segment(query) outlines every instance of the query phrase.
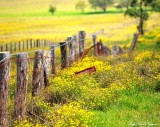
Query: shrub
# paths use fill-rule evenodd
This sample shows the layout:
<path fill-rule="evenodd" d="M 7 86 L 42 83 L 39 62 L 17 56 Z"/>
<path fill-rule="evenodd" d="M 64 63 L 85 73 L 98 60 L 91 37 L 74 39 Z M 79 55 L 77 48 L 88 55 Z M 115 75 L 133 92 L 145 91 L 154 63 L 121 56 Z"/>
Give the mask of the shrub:
<path fill-rule="evenodd" d="M 55 7 L 51 5 L 50 4 L 49 11 L 52 15 L 55 13 L 56 9 L 56 7 Z"/>

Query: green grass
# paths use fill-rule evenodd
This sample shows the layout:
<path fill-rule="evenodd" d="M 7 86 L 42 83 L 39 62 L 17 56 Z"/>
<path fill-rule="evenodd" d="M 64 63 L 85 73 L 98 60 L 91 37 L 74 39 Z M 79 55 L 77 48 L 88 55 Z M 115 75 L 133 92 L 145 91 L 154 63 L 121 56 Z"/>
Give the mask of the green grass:
<path fill-rule="evenodd" d="M 141 125 L 139 124 L 144 124 L 145 127 L 149 127 L 149 124 L 155 124 L 158 126 L 160 126 L 160 102 L 160 93 L 150 92 L 139 92 L 137 95 L 137 92 L 131 91 L 123 91 L 119 99 L 115 104 L 110 106 L 106 111 L 94 111 L 95 115 L 93 125 L 97 127 L 126 127 L 131 126 L 131 124 L 136 126 L 137 127 Z"/>

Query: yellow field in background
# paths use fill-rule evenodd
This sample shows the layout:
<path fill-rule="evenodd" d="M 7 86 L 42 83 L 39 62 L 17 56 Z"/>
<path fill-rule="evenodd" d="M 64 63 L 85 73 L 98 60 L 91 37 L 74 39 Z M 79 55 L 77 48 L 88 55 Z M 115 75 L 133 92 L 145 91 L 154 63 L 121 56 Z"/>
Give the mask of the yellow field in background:
<path fill-rule="evenodd" d="M 76 34 L 77 32 L 81 30 L 85 30 L 88 34 L 91 34 L 99 31 L 103 31 L 99 36 L 102 38 L 109 40 L 123 40 L 129 38 L 131 34 L 132 34 L 137 31 L 136 28 L 135 20 L 132 19 L 127 17 L 124 17 L 123 14 L 102 14 L 100 15 L 96 15 L 78 16 L 60 17 L 56 16 L 50 17 L 31 17 L 9 18 L 0 18 L 0 42 L 7 42 L 23 40 L 32 38 L 35 39 L 45 39 L 53 41 L 61 41 L 65 39 L 69 36 Z M 151 19 L 147 25 L 146 23 L 146 28 L 150 27 L 154 24 L 158 24 L 158 20 L 152 19 Z M 156 14 L 155 14 L 151 16 L 156 16 Z"/>
<path fill-rule="evenodd" d="M 124 17 L 123 13 L 89 14 L 69 15 L 65 15 L 66 11 L 67 12 L 71 13 L 71 14 L 75 12 L 75 4 L 77 0 L 73 1 L 69 0 L 43 0 L 45 1 L 39 0 L 29 0 L 25 1 L 17 0 L 13 1 L 9 0 L 1 0 L 0 3 L 1 10 L 0 11 L 0 43 L 7 42 L 15 42 L 28 39 L 44 39 L 49 40 L 55 42 L 64 41 L 68 36 L 75 35 L 79 31 L 84 29 L 87 33 L 87 39 L 91 40 L 91 35 L 94 33 L 98 34 L 99 33 L 98 37 L 102 39 L 102 40 L 106 42 L 111 41 L 124 41 L 132 38 L 133 33 L 137 31 L 136 27 L 138 23 L 135 19 L 132 19 L 128 17 Z M 147 29 L 153 26 L 153 24 L 158 24 L 160 20 L 160 15 L 153 13 L 151 15 L 152 18 L 145 24 L 145 28 Z M 48 8 L 51 3 L 57 7 L 57 15 L 51 16 L 48 11 Z M 90 10 L 90 6 L 88 4 L 87 9 Z M 36 13 L 41 15 L 35 16 Z M 64 15 L 59 15 L 60 13 Z M 48 13 L 48 15 L 45 14 Z M 43 15 L 44 12 L 44 17 Z"/>

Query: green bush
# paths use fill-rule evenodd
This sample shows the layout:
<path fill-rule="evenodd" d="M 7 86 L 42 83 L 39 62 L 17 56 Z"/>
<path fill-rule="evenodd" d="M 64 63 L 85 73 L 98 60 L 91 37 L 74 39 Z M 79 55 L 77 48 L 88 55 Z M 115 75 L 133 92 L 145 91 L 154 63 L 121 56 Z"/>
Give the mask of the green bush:
<path fill-rule="evenodd" d="M 55 13 L 56 9 L 56 7 L 55 7 L 51 5 L 50 4 L 49 11 L 52 15 Z"/>

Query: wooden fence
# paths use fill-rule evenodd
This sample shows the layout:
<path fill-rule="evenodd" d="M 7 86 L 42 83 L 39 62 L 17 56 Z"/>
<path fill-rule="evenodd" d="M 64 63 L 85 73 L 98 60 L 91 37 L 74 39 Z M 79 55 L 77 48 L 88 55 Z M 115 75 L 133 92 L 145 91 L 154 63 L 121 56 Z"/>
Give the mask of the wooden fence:
<path fill-rule="evenodd" d="M 50 50 L 49 51 L 39 50 L 34 51 L 34 57 L 29 57 L 29 53 L 28 52 L 24 52 L 15 54 L 11 54 L 8 52 L 0 52 L 0 126 L 5 127 L 9 125 L 8 114 L 8 110 L 9 86 L 12 80 L 16 85 L 16 90 L 14 98 L 14 118 L 19 119 L 25 119 L 27 109 L 26 105 L 26 101 L 27 89 L 29 83 L 31 86 L 32 96 L 34 96 L 38 95 L 42 88 L 46 88 L 49 84 L 49 77 L 51 73 L 56 75 L 58 57 L 56 55 L 56 48 L 60 48 L 60 54 L 61 52 L 60 61 L 61 61 L 60 68 L 63 69 L 69 66 L 74 62 L 81 58 L 85 57 L 86 54 L 92 49 L 94 49 L 94 52 L 93 52 L 95 56 L 104 55 L 108 56 L 111 52 L 109 48 L 105 46 L 104 46 L 102 42 L 97 42 L 96 37 L 97 39 L 96 35 L 92 35 L 93 42 L 93 46 L 85 50 L 85 45 L 86 35 L 85 31 L 81 31 L 78 33 L 78 37 L 74 36 L 69 37 L 68 36 L 67 41 L 61 42 L 60 41 L 59 46 L 51 45 L 51 43 L 42 43 L 46 46 L 50 46 Z M 33 44 L 33 41 L 27 41 L 25 47 L 28 48 L 34 46 L 40 47 L 40 41 L 35 41 Z M 134 38 L 132 43 L 133 48 L 130 48 L 130 50 L 134 50 L 135 44 L 136 43 L 138 34 L 136 35 L 135 33 Z M 22 49 L 21 48 L 20 44 L 18 44 L 18 50 Z M 14 50 L 17 49 L 17 44 L 14 48 Z M 8 47 L 7 45 L 6 48 Z"/>
<path fill-rule="evenodd" d="M 20 42 L 15 42 L 1 43 L 0 46 L 0 50 L 1 52 L 5 51 L 9 51 L 10 53 L 20 51 L 31 50 L 31 49 L 48 47 L 52 45 L 53 44 L 54 44 L 53 42 L 45 40 L 35 39 L 37 40 L 31 39 L 26 39 L 28 40 L 18 41 Z"/>

